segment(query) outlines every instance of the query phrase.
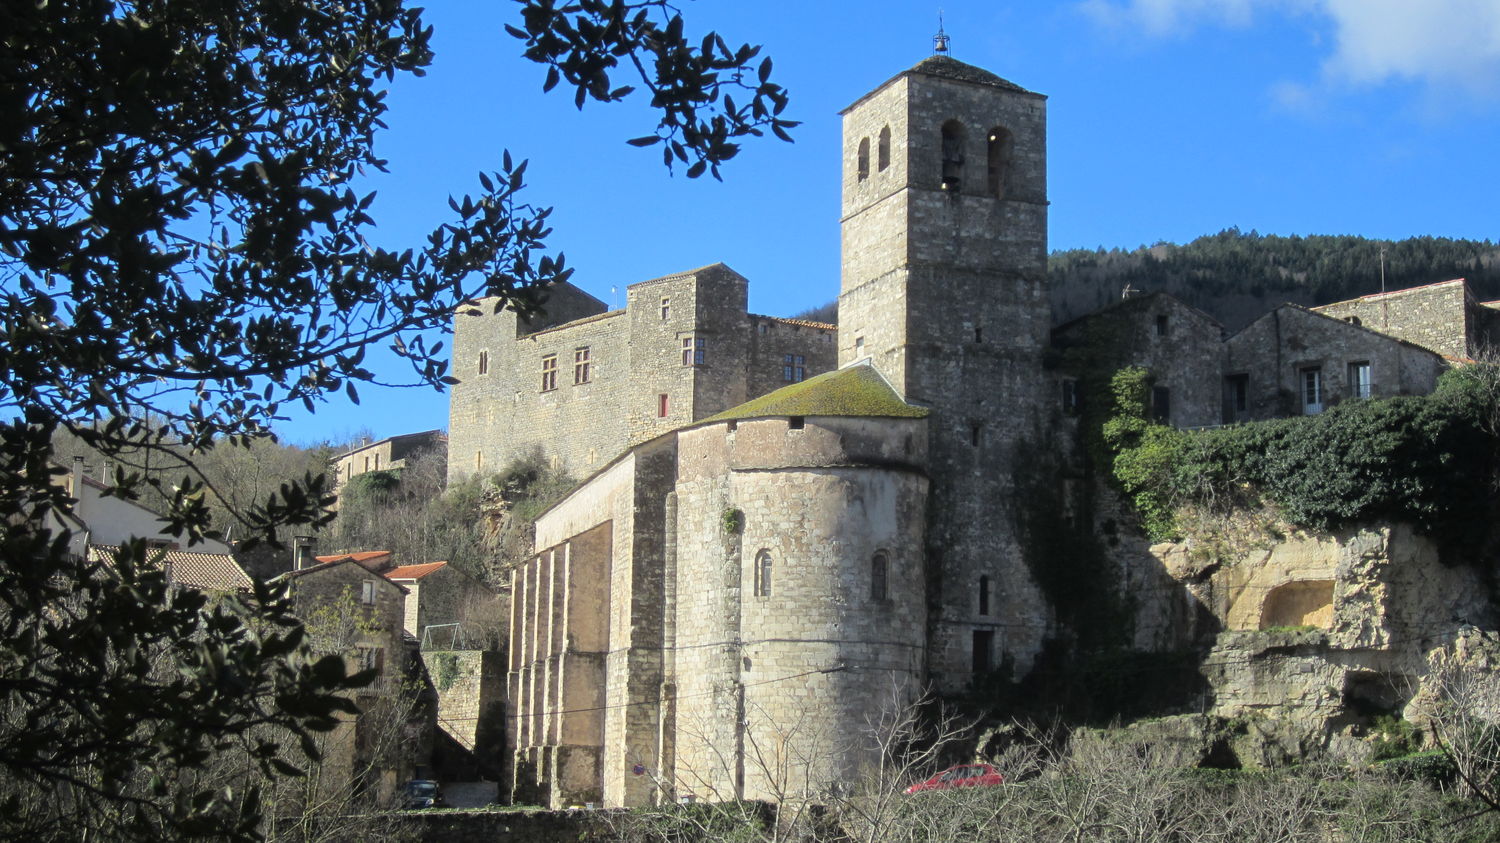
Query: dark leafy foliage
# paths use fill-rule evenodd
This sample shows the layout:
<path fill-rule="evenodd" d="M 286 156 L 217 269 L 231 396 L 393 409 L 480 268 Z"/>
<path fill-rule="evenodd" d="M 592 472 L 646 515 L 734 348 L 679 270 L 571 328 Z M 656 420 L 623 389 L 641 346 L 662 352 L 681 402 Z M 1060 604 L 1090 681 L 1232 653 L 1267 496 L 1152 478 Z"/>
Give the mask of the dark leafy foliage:
<path fill-rule="evenodd" d="M 1149 388 L 1149 374 L 1139 369 L 1124 369 L 1115 376 L 1115 414 L 1104 424 L 1103 439 L 1114 449 L 1113 476 L 1135 501 L 1149 535 L 1166 538 L 1174 534 L 1173 508 L 1188 503 L 1206 507 L 1234 506 L 1258 497 L 1274 504 L 1283 518 L 1295 525 L 1325 530 L 1362 520 L 1404 521 L 1431 535 L 1462 544 L 1486 525 L 1495 467 L 1493 367 L 1482 364 L 1446 374 L 1434 395 L 1343 402 L 1318 415 L 1258 422 L 1199 432 L 1179 431 L 1146 421 L 1144 395 Z"/>
<path fill-rule="evenodd" d="M 1500 245 L 1490 242 L 1423 236 L 1394 241 L 1343 235 L 1276 236 L 1229 229 L 1180 245 L 1163 242 L 1134 249 L 1078 249 L 1054 252 L 1049 259 L 1049 279 L 1060 318 L 1076 317 L 1119 299 L 1120 291 L 1128 285 L 1139 291 L 1163 291 L 1210 313 L 1234 331 L 1284 301 L 1316 306 L 1381 291 L 1382 280 L 1390 291 L 1465 276 L 1483 299 L 1500 298 Z"/>
<path fill-rule="evenodd" d="M 276 774 L 296 772 L 286 748 L 249 740 L 256 724 L 305 739 L 345 706 L 339 693 L 359 682 L 336 660 L 311 661 L 281 593 L 264 589 L 219 603 L 168 589 L 142 545 L 133 545 L 110 571 L 85 565 L 51 457 L 61 429 L 117 465 L 108 493 L 133 498 L 149 487 L 165 509 L 164 528 L 190 542 L 217 532 L 208 501 L 234 498 L 207 490 L 198 456 L 263 437 L 288 401 L 308 405 L 376 379 L 363 362 L 371 343 L 386 344 L 411 364 L 410 382 L 440 388 L 447 378 L 441 339 L 456 306 L 486 296 L 494 307 L 536 308 L 538 288 L 570 274 L 561 257 L 543 253 L 549 211 L 521 200 L 526 164 L 505 154 L 497 171 L 479 175 L 480 193 L 449 201 L 454 216 L 417 247 L 393 252 L 369 243 L 371 197 L 351 188 L 359 174 L 384 167 L 372 145 L 386 107 L 384 86 L 399 73 L 419 74 L 431 58 L 429 28 L 398 0 L 55 0 L 0 4 L 0 301 L 0 631 L 0 825 L 6 837 L 254 837 L 258 795 L 201 776 L 204 757 L 237 749 Z M 625 96 L 600 81 L 615 62 L 655 66 L 649 80 L 668 152 L 696 175 L 731 158 L 744 135 L 785 132 L 784 95 L 750 47 L 729 51 L 715 35 L 693 48 L 676 13 L 659 29 L 641 17 L 665 3 L 524 5 L 530 52 L 599 100 Z M 322 473 L 287 483 L 233 512 L 253 538 L 328 523 Z M 729 99 L 736 87 L 753 92 L 743 106 Z M 146 472 L 139 461 L 152 452 L 164 457 Z"/>
<path fill-rule="evenodd" d="M 798 124 L 780 117 L 788 101 L 784 90 L 771 80 L 772 60 L 766 57 L 755 63 L 760 48 L 747 44 L 732 48 L 716 33 L 707 33 L 696 46 L 687 39 L 683 19 L 672 5 L 664 0 L 581 0 L 559 3 L 554 0 L 516 0 L 522 4 L 523 27 L 506 26 L 508 33 L 526 42 L 525 56 L 548 67 L 543 89 L 550 90 L 564 80 L 575 88 L 575 102 L 580 109 L 588 99 L 612 103 L 635 92 L 634 85 L 615 86 L 613 75 L 623 66 L 651 95 L 651 105 L 661 113 L 656 133 L 629 140 L 633 146 L 662 145 L 663 163 L 670 168 L 676 162 L 688 164 L 687 175 L 695 179 L 707 171 L 719 179 L 719 165 L 736 156 L 741 138 L 762 135 L 767 129 L 782 140 L 791 141 L 787 130 Z M 740 104 L 732 98 L 735 91 L 743 92 Z"/>

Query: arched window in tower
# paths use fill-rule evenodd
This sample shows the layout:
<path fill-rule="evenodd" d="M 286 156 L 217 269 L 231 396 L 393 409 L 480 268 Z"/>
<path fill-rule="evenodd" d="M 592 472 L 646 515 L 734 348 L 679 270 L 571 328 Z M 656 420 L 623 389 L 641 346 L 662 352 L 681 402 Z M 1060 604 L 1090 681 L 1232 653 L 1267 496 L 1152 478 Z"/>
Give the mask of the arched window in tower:
<path fill-rule="evenodd" d="M 871 560 L 870 575 L 870 596 L 873 601 L 885 601 L 888 597 L 888 555 L 884 550 L 875 552 Z"/>
<path fill-rule="evenodd" d="M 951 120 L 943 124 L 941 131 L 942 175 L 942 189 L 955 192 L 961 190 L 964 159 L 964 128 L 957 120 Z"/>
<path fill-rule="evenodd" d="M 1013 144 L 1012 134 L 1004 128 L 996 127 L 989 131 L 987 141 L 987 173 L 988 177 L 987 186 L 990 195 L 1002 199 L 1006 198 L 1012 160 Z"/>
<path fill-rule="evenodd" d="M 862 138 L 859 144 L 857 154 L 857 179 L 862 182 L 868 178 L 870 171 L 870 159 L 869 138 Z"/>
<path fill-rule="evenodd" d="M 986 616 L 990 614 L 990 579 L 986 574 L 979 577 L 978 588 L 978 614 L 982 616 Z"/>
<path fill-rule="evenodd" d="M 754 581 L 753 588 L 754 596 L 762 598 L 771 596 L 773 563 L 769 550 L 761 549 L 755 556 L 753 575 Z"/>
<path fill-rule="evenodd" d="M 890 164 L 890 156 L 891 134 L 889 126 L 886 126 L 881 129 L 878 140 L 877 157 L 877 162 L 878 170 L 882 172 L 886 170 Z"/>

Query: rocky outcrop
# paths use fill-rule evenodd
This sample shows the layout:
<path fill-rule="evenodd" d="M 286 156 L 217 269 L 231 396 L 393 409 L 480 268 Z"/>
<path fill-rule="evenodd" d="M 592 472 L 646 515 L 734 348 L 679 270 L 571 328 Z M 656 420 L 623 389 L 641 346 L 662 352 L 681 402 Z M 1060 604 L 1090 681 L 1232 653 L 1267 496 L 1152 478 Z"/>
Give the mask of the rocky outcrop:
<path fill-rule="evenodd" d="M 1273 765 L 1320 754 L 1342 757 L 1367 756 L 1366 727 L 1379 715 L 1402 716 L 1417 723 L 1437 692 L 1435 666 L 1456 662 L 1490 678 L 1500 663 L 1500 645 L 1477 629 L 1496 627 L 1496 614 L 1486 566 L 1468 562 L 1445 565 L 1434 542 L 1403 525 L 1374 525 L 1328 533 L 1303 532 L 1282 526 L 1259 542 L 1237 542 L 1229 553 L 1221 543 L 1208 553 L 1202 543 L 1157 544 L 1150 549 L 1162 570 L 1213 617 L 1220 629 L 1201 666 L 1213 694 L 1209 713 L 1240 725 L 1232 745 L 1240 763 L 1252 766 Z"/>

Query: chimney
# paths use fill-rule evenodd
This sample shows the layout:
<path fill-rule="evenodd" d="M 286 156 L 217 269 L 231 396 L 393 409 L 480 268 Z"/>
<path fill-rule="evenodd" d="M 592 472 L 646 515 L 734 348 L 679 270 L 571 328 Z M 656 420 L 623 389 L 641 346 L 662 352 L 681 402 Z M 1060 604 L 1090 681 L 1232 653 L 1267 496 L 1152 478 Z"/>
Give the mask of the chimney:
<path fill-rule="evenodd" d="M 310 536 L 295 536 L 293 542 L 293 551 L 292 570 L 299 570 L 316 564 L 315 553 L 316 538 Z"/>
<path fill-rule="evenodd" d="M 73 511 L 74 516 L 82 520 L 84 516 L 82 511 L 83 483 L 85 472 L 84 457 L 74 455 L 73 460 L 68 492 L 74 500 Z"/>

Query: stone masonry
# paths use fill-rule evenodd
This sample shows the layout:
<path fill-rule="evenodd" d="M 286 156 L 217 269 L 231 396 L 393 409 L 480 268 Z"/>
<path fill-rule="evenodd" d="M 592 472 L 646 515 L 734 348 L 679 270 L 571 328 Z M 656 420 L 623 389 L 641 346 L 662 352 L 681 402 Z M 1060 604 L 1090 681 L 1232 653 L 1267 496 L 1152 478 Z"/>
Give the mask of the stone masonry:
<path fill-rule="evenodd" d="M 844 111 L 841 327 L 746 314 L 746 280 L 721 264 L 630 286 L 625 310 L 613 311 L 567 284 L 556 287 L 547 319 L 526 321 L 485 301 L 456 320 L 450 474 L 492 470 L 534 448 L 585 480 L 536 521 L 535 556 L 513 573 L 506 709 L 513 795 L 557 807 L 593 801 L 615 807 L 677 798 L 817 799 L 824 788 L 852 781 L 870 759 L 849 738 L 926 687 L 959 692 L 1009 667 L 1008 679 L 1024 678 L 1049 642 L 1068 637 L 1037 578 L 1055 562 L 1038 531 L 1084 531 L 1089 479 L 1078 447 L 1076 349 L 1100 346 L 1099 367 L 1147 366 L 1155 375 L 1161 419 L 1184 428 L 1311 411 L 1366 390 L 1372 396 L 1429 392 L 1459 338 L 1467 355 L 1482 332 L 1465 326 L 1422 341 L 1382 333 L 1359 314 L 1283 307 L 1229 339 L 1213 319 L 1167 296 L 1142 296 L 1052 331 L 1046 286 L 1047 217 L 1045 97 L 945 56 L 935 56 L 892 78 Z M 1106 572 L 1130 596 L 1167 595 L 1141 610 L 1133 644 L 1144 650 L 1176 648 L 1219 621 L 1204 598 L 1184 591 L 1170 561 L 1113 540 Z M 1240 627 L 1336 623 L 1343 592 L 1323 567 L 1264 582 L 1279 596 L 1269 604 L 1224 609 Z M 1493 313 L 1460 289 L 1437 288 L 1393 302 L 1457 301 L 1479 326 Z"/>
<path fill-rule="evenodd" d="M 545 316 L 528 320 L 486 298 L 456 315 L 452 375 L 459 380 L 450 393 L 449 478 L 500 470 L 511 460 L 537 451 L 576 477 L 587 476 L 631 445 L 721 411 L 780 386 L 834 368 L 834 327 L 828 324 L 747 314 L 746 279 L 721 264 L 630 285 L 625 309 L 615 311 L 568 283 L 549 289 Z"/>

